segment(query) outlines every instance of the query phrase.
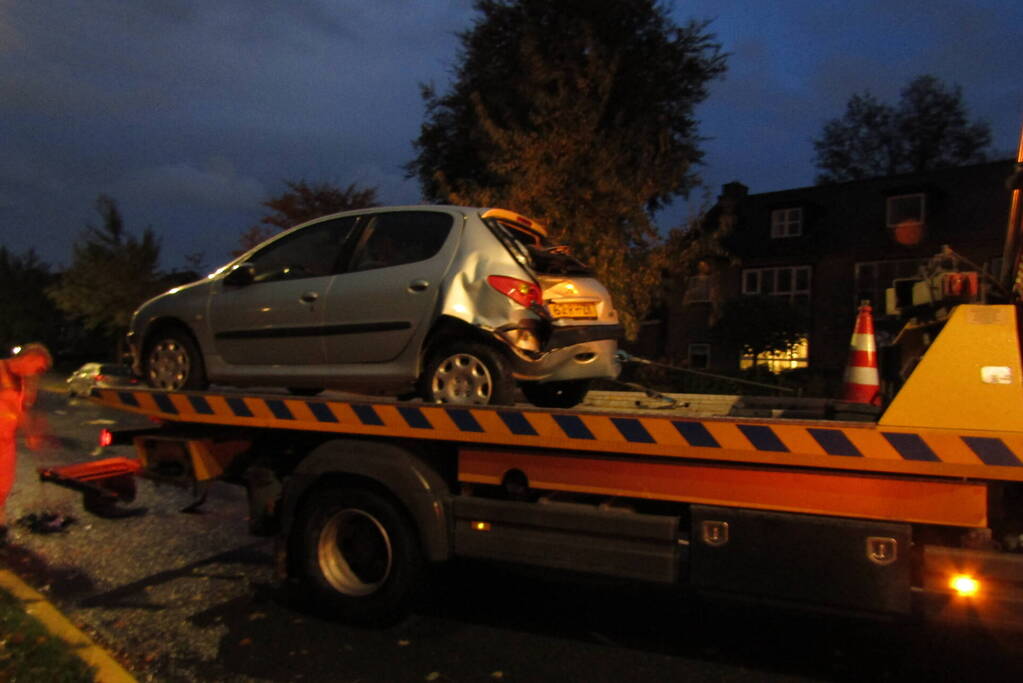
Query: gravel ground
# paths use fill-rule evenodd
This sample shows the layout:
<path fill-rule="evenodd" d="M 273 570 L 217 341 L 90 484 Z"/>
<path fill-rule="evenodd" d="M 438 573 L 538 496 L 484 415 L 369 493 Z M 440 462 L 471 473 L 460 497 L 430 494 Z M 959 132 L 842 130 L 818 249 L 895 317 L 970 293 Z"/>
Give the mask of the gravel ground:
<path fill-rule="evenodd" d="M 38 481 L 35 468 L 132 453 L 130 448 L 115 448 L 101 454 L 93 447 L 98 430 L 105 426 L 141 426 L 146 422 L 135 416 L 115 414 L 83 401 L 68 403 L 60 394 L 42 394 L 39 409 L 47 415 L 50 435 L 47 444 L 36 453 L 20 447 L 17 484 L 8 502 L 8 516 L 12 524 L 12 542 L 3 551 L 4 561 L 64 610 L 67 616 L 138 671 L 157 670 L 161 680 L 181 679 L 193 681 L 197 665 L 215 660 L 226 628 L 215 619 L 196 619 L 196 613 L 211 603 L 251 598 L 256 586 L 270 583 L 272 542 L 248 535 L 244 491 L 224 484 L 215 485 L 200 513 L 186 514 L 179 511 L 192 500 L 191 492 L 140 480 L 137 499 L 127 509 L 145 513 L 113 519 L 98 518 L 82 510 L 80 494 Z M 76 520 L 59 533 L 37 534 L 13 521 L 45 511 L 71 517 Z"/>

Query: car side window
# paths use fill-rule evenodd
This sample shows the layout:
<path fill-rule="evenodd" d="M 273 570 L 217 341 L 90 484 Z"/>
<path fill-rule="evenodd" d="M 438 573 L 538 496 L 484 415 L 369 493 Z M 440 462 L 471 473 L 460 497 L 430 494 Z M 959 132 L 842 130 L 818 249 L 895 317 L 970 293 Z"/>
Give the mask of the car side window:
<path fill-rule="evenodd" d="M 420 211 L 405 211 L 372 215 L 363 240 L 355 255 L 351 270 L 358 271 L 389 267 L 426 260 L 436 255 L 444 244 L 453 224 L 453 218 L 447 213 Z"/>
<path fill-rule="evenodd" d="M 326 276 L 334 273 L 339 253 L 350 234 L 356 221 L 356 217 L 347 217 L 316 224 L 297 231 L 286 237 L 276 241 L 254 255 L 249 261 L 254 267 L 254 282 L 268 282 Z"/>

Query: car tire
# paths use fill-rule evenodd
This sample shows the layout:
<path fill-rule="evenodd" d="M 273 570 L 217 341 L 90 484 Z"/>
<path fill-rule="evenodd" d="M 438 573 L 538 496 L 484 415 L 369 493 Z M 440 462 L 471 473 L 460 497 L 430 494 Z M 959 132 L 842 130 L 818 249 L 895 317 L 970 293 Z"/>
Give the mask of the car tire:
<path fill-rule="evenodd" d="M 182 390 L 204 390 L 208 385 L 205 374 L 202 356 L 190 335 L 180 330 L 172 328 L 156 333 L 146 345 L 144 375 L 147 384 L 152 387 L 171 391 Z"/>
<path fill-rule="evenodd" d="M 538 382 L 522 382 L 520 386 L 526 399 L 535 406 L 550 408 L 571 408 L 582 402 L 589 390 L 590 379 L 579 380 L 557 381 L 544 383 Z"/>
<path fill-rule="evenodd" d="M 353 623 L 377 626 L 393 624 L 407 614 L 420 592 L 425 566 L 424 556 L 413 524 L 394 500 L 386 495 L 359 487 L 334 486 L 313 491 L 301 507 L 296 529 L 299 546 L 296 550 L 305 600 L 319 612 Z"/>
<path fill-rule="evenodd" d="M 418 384 L 418 393 L 425 401 L 459 405 L 507 405 L 514 402 L 514 382 L 505 359 L 499 352 L 488 346 L 473 342 L 457 341 L 440 346 L 431 354 Z"/>

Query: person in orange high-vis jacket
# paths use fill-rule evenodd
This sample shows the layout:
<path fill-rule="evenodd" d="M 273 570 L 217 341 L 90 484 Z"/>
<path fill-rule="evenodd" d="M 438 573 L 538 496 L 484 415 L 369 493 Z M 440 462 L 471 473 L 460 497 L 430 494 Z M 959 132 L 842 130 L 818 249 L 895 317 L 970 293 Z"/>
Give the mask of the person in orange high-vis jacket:
<path fill-rule="evenodd" d="M 41 344 L 33 343 L 19 348 L 12 357 L 0 361 L 0 544 L 7 538 L 6 500 L 14 483 L 16 468 L 16 453 L 15 434 L 18 427 L 25 421 L 26 411 L 35 401 L 37 376 L 52 367 L 52 358 L 46 347 Z M 34 448 L 39 435 L 29 432 L 26 439 L 29 446 Z"/>

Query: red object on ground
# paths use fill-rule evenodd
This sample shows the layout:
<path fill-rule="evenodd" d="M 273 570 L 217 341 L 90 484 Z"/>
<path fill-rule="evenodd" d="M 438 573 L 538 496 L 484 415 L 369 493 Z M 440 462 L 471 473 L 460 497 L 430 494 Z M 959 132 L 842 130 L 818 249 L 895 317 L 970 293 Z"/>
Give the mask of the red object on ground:
<path fill-rule="evenodd" d="M 880 405 L 880 390 L 874 329 L 871 306 L 865 302 L 860 305 L 850 347 L 850 355 L 845 374 L 842 400 L 875 405 Z"/>
<path fill-rule="evenodd" d="M 143 469 L 141 462 L 134 458 L 112 457 L 103 460 L 39 469 L 40 478 L 45 481 L 72 480 L 83 482 L 91 482 L 124 475 L 138 475 Z"/>

